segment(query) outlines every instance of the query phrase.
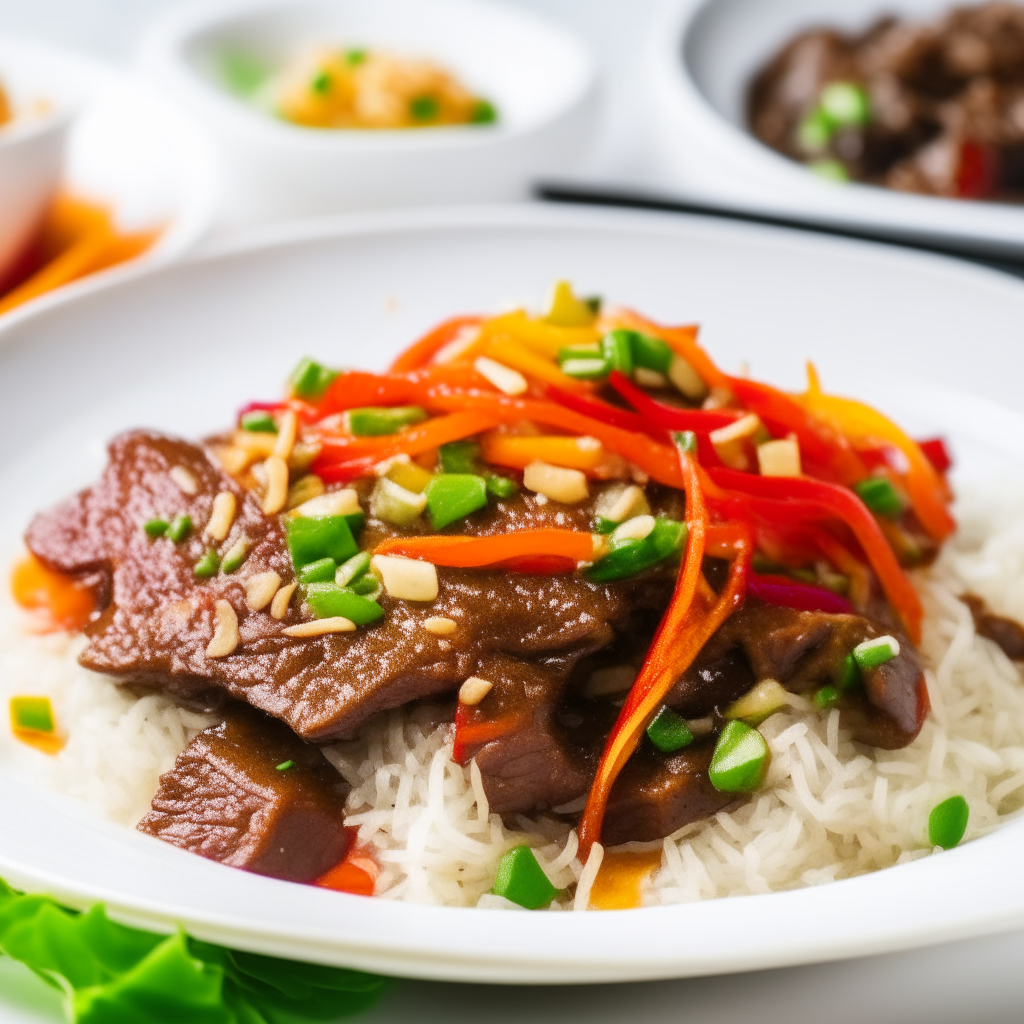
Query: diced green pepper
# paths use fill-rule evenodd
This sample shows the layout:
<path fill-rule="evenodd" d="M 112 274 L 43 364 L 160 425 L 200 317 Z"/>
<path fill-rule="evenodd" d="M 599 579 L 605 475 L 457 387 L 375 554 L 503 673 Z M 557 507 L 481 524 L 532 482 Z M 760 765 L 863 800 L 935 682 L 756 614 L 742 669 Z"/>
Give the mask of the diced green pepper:
<path fill-rule="evenodd" d="M 538 862 L 531 848 L 522 844 L 505 853 L 499 861 L 492 892 L 527 909 L 533 910 L 548 907 L 560 891 L 550 881 Z"/>
<path fill-rule="evenodd" d="M 55 730 L 55 723 L 50 699 L 45 696 L 16 696 L 10 698 L 9 707 L 12 728 L 52 734 Z"/>
<path fill-rule="evenodd" d="M 698 442 L 696 433 L 692 431 L 679 431 L 672 433 L 673 442 L 678 450 L 693 455 L 697 454 L 698 448 Z"/>
<path fill-rule="evenodd" d="M 143 529 L 148 536 L 152 539 L 156 539 L 165 535 L 168 531 L 170 527 L 170 523 L 164 519 L 154 518 L 146 521 L 143 525 Z"/>
<path fill-rule="evenodd" d="M 230 574 L 234 572 L 243 564 L 247 557 L 248 553 L 248 546 L 247 541 L 243 540 L 235 544 L 225 553 L 221 566 L 222 571 L 226 574 Z"/>
<path fill-rule="evenodd" d="M 426 489 L 427 511 L 432 527 L 437 531 L 487 505 L 487 487 L 485 478 L 472 474 L 443 474 L 436 475 Z"/>
<path fill-rule="evenodd" d="M 496 122 L 497 118 L 497 111 L 494 105 L 486 100 L 478 100 L 474 107 L 470 117 L 470 123 L 477 124 L 490 124 Z"/>
<path fill-rule="evenodd" d="M 199 578 L 207 578 L 211 577 L 217 573 L 220 567 L 220 557 L 214 548 L 208 548 L 195 565 L 194 568 L 194 575 Z"/>
<path fill-rule="evenodd" d="M 182 514 L 174 517 L 170 524 L 166 533 L 167 537 L 177 544 L 183 541 L 191 534 L 193 526 L 191 516 Z"/>
<path fill-rule="evenodd" d="M 635 331 L 629 331 L 633 362 L 636 367 L 643 367 L 666 375 L 670 368 L 673 356 L 673 350 L 663 340 Z"/>
<path fill-rule="evenodd" d="M 358 537 L 362 530 L 365 523 L 365 513 L 361 511 L 345 514 L 343 517 L 347 523 L 354 537 Z"/>
<path fill-rule="evenodd" d="M 331 558 L 338 564 L 346 561 L 359 551 L 346 516 L 309 517 L 298 516 L 288 518 L 285 525 L 288 546 L 296 571 L 309 563 L 325 558 Z"/>
<path fill-rule="evenodd" d="M 812 701 L 819 710 L 828 710 L 834 707 L 838 704 L 840 696 L 838 689 L 832 685 L 827 685 L 820 688 L 813 694 Z"/>
<path fill-rule="evenodd" d="M 518 488 L 514 480 L 508 477 L 497 475 L 489 475 L 486 480 L 486 487 L 488 494 L 499 499 L 507 499 L 517 494 Z"/>
<path fill-rule="evenodd" d="M 852 655 L 860 670 L 870 670 L 888 662 L 898 656 L 900 649 L 899 643 L 894 637 L 887 635 L 862 642 L 853 649 Z"/>
<path fill-rule="evenodd" d="M 297 578 L 300 583 L 307 584 L 334 581 L 337 565 L 336 560 L 327 556 L 308 563 L 297 570 Z"/>
<path fill-rule="evenodd" d="M 928 821 L 928 835 L 930 844 L 947 850 L 957 846 L 964 837 L 969 817 L 969 806 L 962 795 L 954 795 L 934 807 L 930 813 Z"/>
<path fill-rule="evenodd" d="M 440 466 L 443 473 L 452 474 L 475 474 L 478 468 L 480 455 L 480 446 L 476 442 L 468 440 L 460 440 L 441 445 L 438 450 Z"/>
<path fill-rule="evenodd" d="M 565 374 L 576 379 L 587 380 L 603 379 L 610 373 L 611 367 L 607 361 L 602 356 L 591 356 L 584 358 L 575 358 L 567 359 L 561 363 L 560 369 Z"/>
<path fill-rule="evenodd" d="M 867 124 L 870 119 L 870 102 L 866 91 L 854 82 L 830 82 L 821 92 L 818 108 L 827 120 L 836 127 L 857 126 Z"/>
<path fill-rule="evenodd" d="M 299 398 L 314 400 L 320 398 L 338 375 L 336 371 L 330 370 L 307 357 L 302 359 L 290 377 L 290 382 L 292 393 Z"/>
<path fill-rule="evenodd" d="M 352 409 L 345 414 L 350 432 L 356 436 L 380 436 L 394 434 L 405 428 L 422 422 L 427 419 L 426 409 L 416 406 L 402 407 L 367 407 Z"/>
<path fill-rule="evenodd" d="M 248 412 L 242 415 L 240 422 L 242 428 L 247 431 L 261 433 L 278 433 L 278 427 L 270 412 L 257 410 Z"/>
<path fill-rule="evenodd" d="M 836 687 L 840 692 L 845 693 L 858 689 L 862 682 L 859 668 L 851 651 L 843 660 L 834 681 Z"/>
<path fill-rule="evenodd" d="M 285 772 L 294 769 L 296 766 L 296 762 L 290 759 L 280 763 L 275 766 L 275 770 L 282 772 Z"/>
<path fill-rule="evenodd" d="M 904 504 L 902 497 L 890 481 L 882 477 L 870 477 L 854 484 L 854 489 L 868 509 L 877 514 L 889 517 L 897 517 L 903 512 Z"/>
<path fill-rule="evenodd" d="M 353 556 L 338 567 L 334 576 L 334 582 L 341 586 L 347 586 L 366 573 L 370 565 L 370 553 L 363 551 Z"/>
<path fill-rule="evenodd" d="M 613 541 L 609 553 L 585 571 L 587 578 L 594 582 L 609 582 L 633 576 L 676 554 L 684 543 L 687 535 L 686 524 L 658 516 L 651 532 L 644 539 L 628 539 Z"/>
<path fill-rule="evenodd" d="M 368 574 L 364 574 L 351 582 L 348 586 L 354 593 L 375 598 L 379 593 L 381 589 L 381 585 L 375 576 Z"/>
<path fill-rule="evenodd" d="M 632 374 L 634 363 L 633 348 L 630 331 L 620 329 L 616 329 L 605 334 L 601 340 L 601 352 L 609 366 L 609 370 L 619 371 L 628 377 Z"/>
<path fill-rule="evenodd" d="M 694 740 L 694 736 L 687 723 L 682 717 L 667 707 L 662 707 L 646 730 L 648 737 L 657 749 L 666 753 L 671 753 L 689 746 Z"/>
<path fill-rule="evenodd" d="M 379 604 L 369 598 L 355 593 L 352 589 L 328 582 L 309 584 L 306 588 L 306 600 L 317 618 L 329 618 L 339 616 L 349 619 L 358 626 L 371 623 L 381 618 L 384 613 Z"/>
<path fill-rule="evenodd" d="M 616 528 L 621 524 L 613 520 L 602 516 L 598 516 L 595 521 L 593 532 L 603 535 L 607 535 L 613 533 Z"/>
<path fill-rule="evenodd" d="M 723 729 L 716 743 L 709 769 L 709 780 L 718 791 L 732 793 L 747 793 L 756 790 L 764 780 L 770 761 L 770 752 L 762 733 L 739 720 L 732 720 Z"/>

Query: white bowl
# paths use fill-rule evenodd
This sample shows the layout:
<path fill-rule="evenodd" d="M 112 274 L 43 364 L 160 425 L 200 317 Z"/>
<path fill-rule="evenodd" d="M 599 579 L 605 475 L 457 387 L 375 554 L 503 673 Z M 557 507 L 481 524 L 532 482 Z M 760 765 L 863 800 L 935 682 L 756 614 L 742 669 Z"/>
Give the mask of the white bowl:
<path fill-rule="evenodd" d="M 44 55 L 28 52 L 15 41 L 0 38 L 0 81 L 11 103 L 14 119 L 0 128 L 0 282 L 31 241 L 58 186 L 64 161 L 68 131 L 78 105 L 76 91 L 65 70 L 57 66 Z M 38 104 L 46 104 L 46 110 L 32 110 Z"/>
<path fill-rule="evenodd" d="M 594 66 L 585 48 L 571 36 L 524 12 L 483 0 L 310 0 L 296 3 L 261 0 L 224 0 L 193 5 L 172 13 L 151 28 L 140 49 L 141 65 L 206 124 L 219 144 L 228 177 L 229 219 L 256 221 L 381 206 L 503 200 L 527 197 L 532 180 L 576 166 L 586 155 L 597 127 L 598 99 Z M 498 108 L 496 125 L 387 131 L 312 129 L 288 124 L 246 104 L 218 81 L 217 62 L 226 47 L 249 50 L 275 64 L 306 45 L 324 42 L 383 48 L 434 58 Z"/>
<path fill-rule="evenodd" d="M 951 0 L 794 0 L 669 0 L 652 36 L 649 82 L 658 125 L 657 141 L 672 170 L 669 189 L 692 202 L 721 205 L 750 212 L 942 245 L 954 248 L 1019 256 L 1024 250 L 1024 206 L 917 196 L 866 185 L 829 183 L 762 144 L 746 127 L 744 111 L 747 84 L 760 67 L 793 35 L 815 25 L 832 25 L 851 30 L 863 29 L 883 13 L 932 21 L 949 8 Z"/>

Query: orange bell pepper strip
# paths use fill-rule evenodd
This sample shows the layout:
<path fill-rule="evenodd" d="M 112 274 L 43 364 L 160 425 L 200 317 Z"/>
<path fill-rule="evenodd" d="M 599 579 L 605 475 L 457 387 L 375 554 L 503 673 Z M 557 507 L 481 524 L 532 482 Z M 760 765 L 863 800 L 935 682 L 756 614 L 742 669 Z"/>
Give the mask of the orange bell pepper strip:
<path fill-rule="evenodd" d="M 395 538 L 384 541 L 375 548 L 374 554 L 394 555 L 426 561 L 445 567 L 474 568 L 494 565 L 514 559 L 541 556 L 555 556 L 581 562 L 592 561 L 595 557 L 595 537 L 587 532 L 552 528 L 548 529 L 527 530 L 489 536 L 435 535 Z"/>
<path fill-rule="evenodd" d="M 429 364 L 435 355 L 458 337 L 459 333 L 468 328 L 478 326 L 484 321 L 481 316 L 458 316 L 444 321 L 404 350 L 396 357 L 389 368 L 390 373 L 399 373 L 418 369 Z"/>
<path fill-rule="evenodd" d="M 873 408 L 859 401 L 823 394 L 815 367 L 808 363 L 808 390 L 798 399 L 804 407 L 832 424 L 855 443 L 888 444 L 898 449 L 907 460 L 906 487 L 914 511 L 925 530 L 937 541 L 943 541 L 956 527 L 948 508 L 948 490 L 945 482 L 916 442 L 893 422 Z"/>
<path fill-rule="evenodd" d="M 708 532 L 708 516 L 695 464 L 689 455 L 680 452 L 676 458 L 684 480 L 688 532 L 686 553 L 670 604 L 662 619 L 641 670 L 630 691 L 606 742 L 579 826 L 579 858 L 585 863 L 592 847 L 599 839 L 609 796 L 614 782 L 637 746 L 645 729 L 681 673 L 686 670 L 715 630 L 742 601 L 749 543 L 744 556 L 734 560 L 729 579 L 720 596 L 716 596 L 703 578 L 702 567 Z"/>
<path fill-rule="evenodd" d="M 455 363 L 430 366 L 408 372 L 379 374 L 366 371 L 342 371 L 332 382 L 324 394 L 315 404 L 318 414 L 323 417 L 350 409 L 371 406 L 390 406 L 416 403 L 427 389 L 441 384 L 454 388 L 474 388 L 491 389 L 491 384 L 468 364 Z"/>
<path fill-rule="evenodd" d="M 481 438 L 481 453 L 485 462 L 492 465 L 522 469 L 537 461 L 582 471 L 593 477 L 606 478 L 624 472 L 626 468 L 619 457 L 609 454 L 594 437 L 552 436 L 521 436 L 494 432 Z"/>

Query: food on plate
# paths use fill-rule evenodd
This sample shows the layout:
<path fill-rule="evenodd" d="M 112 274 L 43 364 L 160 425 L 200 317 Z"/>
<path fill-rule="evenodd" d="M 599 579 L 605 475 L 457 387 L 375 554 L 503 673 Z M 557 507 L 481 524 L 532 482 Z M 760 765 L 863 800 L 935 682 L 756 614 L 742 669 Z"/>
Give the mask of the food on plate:
<path fill-rule="evenodd" d="M 13 120 L 14 115 L 8 94 L 1 80 L 0 83 L 0 126 L 7 124 Z"/>
<path fill-rule="evenodd" d="M 789 41 L 754 77 L 748 92 L 748 121 L 755 134 L 770 147 L 832 179 L 858 181 L 925 195 L 1018 202 L 1024 199 L 1024 6 L 999 0 L 978 6 L 959 7 L 930 22 L 918 23 L 895 17 L 883 17 L 861 34 L 825 27 L 808 29 Z"/>
<path fill-rule="evenodd" d="M 52 694 L 33 691 L 27 669 L 7 680 L 29 731 L 57 736 L 56 780 L 148 833 L 224 864 L 333 889 L 451 905 L 608 908 L 816 883 L 907 860 L 981 834 L 1018 808 L 1024 788 L 1024 693 L 1018 667 L 1023 631 L 977 564 L 992 557 L 955 534 L 945 442 L 915 440 L 873 407 L 824 392 L 812 365 L 802 394 L 724 372 L 698 343 L 696 326 L 664 327 L 631 311 L 580 298 L 561 281 L 543 312 L 453 317 L 414 343 L 383 372 L 331 368 L 307 358 L 292 373 L 285 398 L 247 404 L 232 428 L 199 443 L 140 428 L 113 439 L 105 472 L 91 487 L 32 520 L 14 587 L 40 629 L 71 628 Z M 97 777 L 84 781 L 73 766 L 87 762 Z"/>
<path fill-rule="evenodd" d="M 300 52 L 274 72 L 250 55 L 234 51 L 225 56 L 223 71 L 225 79 L 233 89 L 284 120 L 305 127 L 335 129 L 398 129 L 492 123 L 497 120 L 497 111 L 489 101 L 475 95 L 448 70 L 431 61 L 369 48 L 338 48 L 322 46 Z"/>

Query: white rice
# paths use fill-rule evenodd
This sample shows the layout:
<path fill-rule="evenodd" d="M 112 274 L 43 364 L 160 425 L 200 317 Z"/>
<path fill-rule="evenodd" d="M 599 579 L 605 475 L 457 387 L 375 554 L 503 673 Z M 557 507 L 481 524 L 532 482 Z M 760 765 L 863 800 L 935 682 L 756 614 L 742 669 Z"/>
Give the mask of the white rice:
<path fill-rule="evenodd" d="M 662 864 L 644 891 L 645 906 L 814 885 L 927 856 L 927 817 L 932 805 L 956 792 L 970 805 L 968 841 L 995 829 L 1024 806 L 1024 674 L 994 644 L 976 636 L 968 609 L 956 597 L 967 589 L 985 598 L 993 610 L 1024 621 L 1024 495 L 973 488 L 973 498 L 958 505 L 959 530 L 933 566 L 915 574 L 927 610 L 921 650 L 933 710 L 916 741 L 900 751 L 875 751 L 852 741 L 837 710 L 821 715 L 800 699 L 761 725 L 774 758 L 765 787 L 739 808 L 685 828 L 662 842 Z M 554 817 L 518 818 L 514 829 L 489 812 L 476 765 L 463 768 L 450 761 L 450 726 L 434 722 L 428 709 L 393 713 L 370 725 L 358 741 L 326 748 L 327 756 L 352 786 L 348 819 L 382 866 L 376 889 L 382 898 L 461 906 L 514 906 L 488 893 L 500 855 L 519 843 L 530 843 L 554 883 L 569 890 L 553 910 L 585 909 L 598 864 L 594 856 L 584 871 L 576 857 L 576 834 Z M 5 596 L 0 607 L 0 695 L 49 694 L 69 743 L 55 759 L 28 749 L 0 730 L 0 754 L 14 756 L 32 770 L 45 769 L 54 786 L 84 800 L 115 821 L 132 825 L 146 810 L 159 778 L 196 732 L 211 721 L 158 696 L 135 697 L 106 678 L 82 670 L 74 660 L 81 641 L 61 636 L 25 636 L 24 619 Z"/>

